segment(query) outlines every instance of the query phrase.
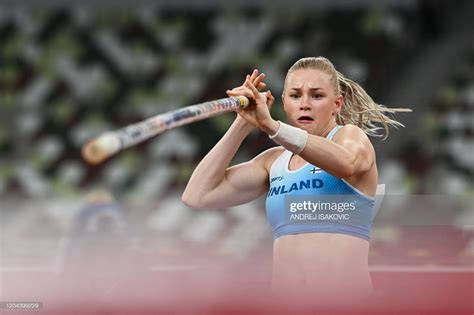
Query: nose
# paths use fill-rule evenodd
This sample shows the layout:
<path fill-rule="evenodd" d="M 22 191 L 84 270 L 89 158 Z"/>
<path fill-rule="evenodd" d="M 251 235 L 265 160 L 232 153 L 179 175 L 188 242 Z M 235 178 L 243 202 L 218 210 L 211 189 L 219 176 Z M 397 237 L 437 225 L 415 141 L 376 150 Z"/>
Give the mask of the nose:
<path fill-rule="evenodd" d="M 303 96 L 301 99 L 300 108 L 300 110 L 307 111 L 305 110 L 310 110 L 311 108 L 309 104 L 309 100 L 307 96 Z"/>

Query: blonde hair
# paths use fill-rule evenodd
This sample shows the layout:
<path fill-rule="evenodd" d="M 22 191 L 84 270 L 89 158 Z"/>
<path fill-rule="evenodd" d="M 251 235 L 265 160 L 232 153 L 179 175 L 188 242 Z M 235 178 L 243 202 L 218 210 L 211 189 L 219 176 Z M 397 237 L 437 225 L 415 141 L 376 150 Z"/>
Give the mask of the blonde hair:
<path fill-rule="evenodd" d="M 411 109 L 403 108 L 389 108 L 383 105 L 375 103 L 373 100 L 359 84 L 347 78 L 341 73 L 335 69 L 334 65 L 326 57 L 308 57 L 300 59 L 292 65 L 288 71 L 287 76 L 294 71 L 301 69 L 314 69 L 319 70 L 329 75 L 336 96 L 343 95 L 343 104 L 340 113 L 337 114 L 336 119 L 337 124 L 341 125 L 352 124 L 361 128 L 367 135 L 387 138 L 389 133 L 389 127 L 404 127 L 404 125 L 390 117 L 390 115 L 399 112 L 411 112 Z M 380 134 L 380 129 L 384 129 L 384 133 Z M 381 123 L 382 127 L 377 126 Z M 285 87 L 286 85 L 286 77 L 285 79 Z"/>

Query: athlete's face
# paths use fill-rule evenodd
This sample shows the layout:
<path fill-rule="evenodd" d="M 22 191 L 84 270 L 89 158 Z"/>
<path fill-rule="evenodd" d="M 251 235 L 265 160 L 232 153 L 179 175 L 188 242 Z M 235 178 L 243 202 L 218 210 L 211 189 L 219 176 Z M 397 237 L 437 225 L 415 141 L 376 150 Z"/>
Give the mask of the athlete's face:
<path fill-rule="evenodd" d="M 341 95 L 336 95 L 329 75 L 319 70 L 313 69 L 299 69 L 288 74 L 284 91 L 283 98 L 284 109 L 286 113 L 289 123 L 305 130 L 312 134 L 324 136 L 336 125 L 335 116 L 341 109 L 343 99 Z"/>

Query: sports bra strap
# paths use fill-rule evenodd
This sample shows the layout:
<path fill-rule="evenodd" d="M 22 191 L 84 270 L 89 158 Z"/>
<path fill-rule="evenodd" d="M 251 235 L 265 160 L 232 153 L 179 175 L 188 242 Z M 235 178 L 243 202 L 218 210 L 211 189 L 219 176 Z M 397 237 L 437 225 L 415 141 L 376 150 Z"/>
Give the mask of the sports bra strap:
<path fill-rule="evenodd" d="M 334 127 L 328 134 L 326 138 L 326 139 L 331 140 L 332 140 L 333 137 L 337 131 L 341 128 L 343 127 L 339 125 L 338 125 Z"/>

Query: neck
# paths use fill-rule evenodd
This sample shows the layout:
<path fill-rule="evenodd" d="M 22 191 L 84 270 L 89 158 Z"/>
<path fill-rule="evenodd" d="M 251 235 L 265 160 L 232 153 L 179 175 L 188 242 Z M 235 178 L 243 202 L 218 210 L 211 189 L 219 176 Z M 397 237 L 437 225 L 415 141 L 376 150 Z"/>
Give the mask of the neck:
<path fill-rule="evenodd" d="M 326 138 L 332 129 L 336 127 L 337 125 L 335 121 L 333 121 L 329 123 L 328 126 L 325 127 L 322 131 L 320 136 Z"/>

